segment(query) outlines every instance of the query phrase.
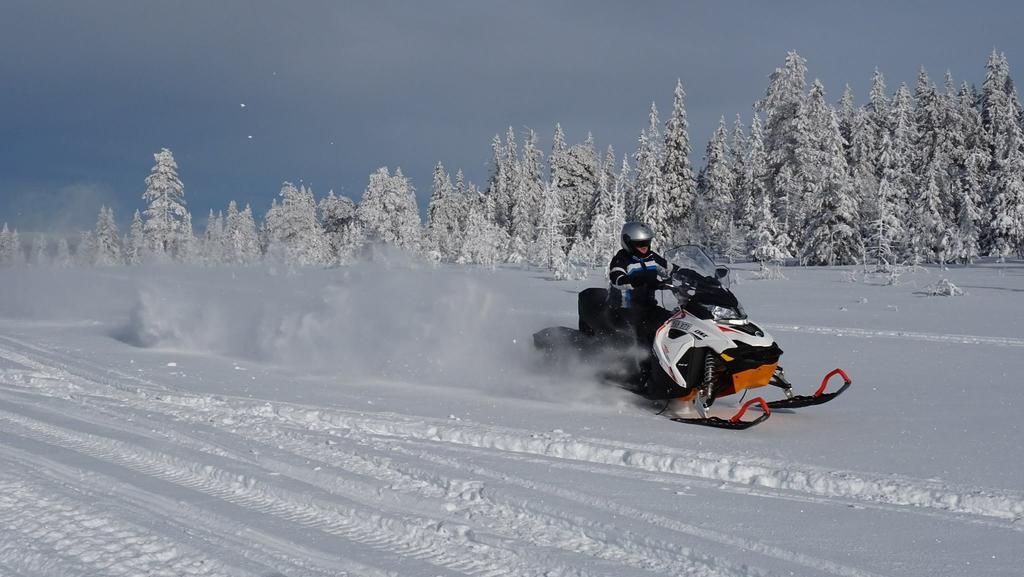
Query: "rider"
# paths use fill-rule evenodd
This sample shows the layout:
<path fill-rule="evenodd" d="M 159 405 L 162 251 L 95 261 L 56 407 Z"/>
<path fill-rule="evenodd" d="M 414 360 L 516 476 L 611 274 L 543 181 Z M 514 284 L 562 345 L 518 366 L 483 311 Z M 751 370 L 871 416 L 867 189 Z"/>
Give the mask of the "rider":
<path fill-rule="evenodd" d="M 648 350 L 652 345 L 657 330 L 672 314 L 659 306 L 655 296 L 656 290 L 662 285 L 667 274 L 668 261 L 651 249 L 655 234 L 646 224 L 639 222 L 626 222 L 621 231 L 621 249 L 613 257 L 609 266 L 609 279 L 611 284 L 609 292 L 610 305 L 621 310 L 626 321 L 633 327 L 639 344 Z"/>

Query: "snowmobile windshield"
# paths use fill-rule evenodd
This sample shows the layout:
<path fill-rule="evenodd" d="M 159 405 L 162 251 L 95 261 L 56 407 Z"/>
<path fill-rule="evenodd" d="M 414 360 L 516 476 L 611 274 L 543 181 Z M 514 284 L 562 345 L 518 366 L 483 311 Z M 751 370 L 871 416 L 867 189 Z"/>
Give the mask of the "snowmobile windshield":
<path fill-rule="evenodd" d="M 665 259 L 670 263 L 681 269 L 688 269 L 696 272 L 705 277 L 715 278 L 715 272 L 716 266 L 714 262 L 704 251 L 700 246 L 694 245 L 683 245 L 670 249 L 664 253 Z"/>
<path fill-rule="evenodd" d="M 695 292 L 687 308 L 702 317 L 729 320 L 741 320 L 747 318 L 735 295 L 729 290 L 728 276 L 721 278 L 716 275 L 716 264 L 698 245 L 684 245 L 666 251 L 664 257 L 671 263 L 672 275 L 693 288 Z"/>

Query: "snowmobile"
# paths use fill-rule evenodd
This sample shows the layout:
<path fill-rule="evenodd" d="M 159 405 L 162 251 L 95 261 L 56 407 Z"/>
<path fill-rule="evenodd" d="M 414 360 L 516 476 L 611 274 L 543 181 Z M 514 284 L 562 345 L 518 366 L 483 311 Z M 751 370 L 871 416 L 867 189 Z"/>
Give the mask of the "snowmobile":
<path fill-rule="evenodd" d="M 677 305 L 672 311 L 664 310 L 667 320 L 657 329 L 652 348 L 631 356 L 636 347 L 635 331 L 626 321 L 621 310 L 608 306 L 608 289 L 588 288 L 578 294 L 579 329 L 553 326 L 533 334 L 535 346 L 551 361 L 557 362 L 567 353 L 586 362 L 618 361 L 605 366 L 618 366 L 621 370 L 608 369 L 605 374 L 619 385 L 651 400 L 678 400 L 695 416 L 676 415 L 669 418 L 678 422 L 730 429 L 746 429 L 767 420 L 773 409 L 791 409 L 830 402 L 853 384 L 846 372 L 838 368 L 828 373 L 812 395 L 796 395 L 779 362 L 783 352 L 771 335 L 750 320 L 729 287 L 730 269 L 716 264 L 698 245 L 684 245 L 663 253 L 670 267 L 658 288 L 675 296 Z M 733 416 L 724 418 L 711 414 L 710 410 L 716 399 L 767 386 L 781 389 L 783 399 L 769 402 L 759 396 L 746 401 Z M 844 383 L 834 392 L 825 392 L 831 379 L 840 376 Z M 762 411 L 755 419 L 743 420 L 745 413 L 753 405 Z"/>

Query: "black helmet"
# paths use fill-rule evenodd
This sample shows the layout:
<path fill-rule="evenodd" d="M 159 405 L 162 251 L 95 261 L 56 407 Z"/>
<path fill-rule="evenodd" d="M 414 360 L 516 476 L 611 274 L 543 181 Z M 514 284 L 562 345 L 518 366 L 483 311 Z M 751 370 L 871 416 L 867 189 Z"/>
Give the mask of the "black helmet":
<path fill-rule="evenodd" d="M 651 243 L 655 236 L 652 230 L 646 224 L 639 222 L 627 222 L 623 227 L 621 233 L 621 245 L 629 253 L 634 255 L 639 254 L 637 248 L 643 246 L 650 247 Z"/>

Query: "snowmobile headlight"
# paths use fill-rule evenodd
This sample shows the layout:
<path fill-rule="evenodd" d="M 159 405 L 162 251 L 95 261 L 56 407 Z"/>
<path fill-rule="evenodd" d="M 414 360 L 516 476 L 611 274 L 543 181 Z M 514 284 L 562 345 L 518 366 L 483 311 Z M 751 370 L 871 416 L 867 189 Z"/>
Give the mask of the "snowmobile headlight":
<path fill-rule="evenodd" d="M 711 314 L 714 320 L 718 321 L 741 320 L 747 318 L 741 307 L 737 306 L 736 308 L 713 305 L 705 305 L 706 310 Z"/>

